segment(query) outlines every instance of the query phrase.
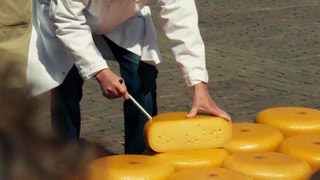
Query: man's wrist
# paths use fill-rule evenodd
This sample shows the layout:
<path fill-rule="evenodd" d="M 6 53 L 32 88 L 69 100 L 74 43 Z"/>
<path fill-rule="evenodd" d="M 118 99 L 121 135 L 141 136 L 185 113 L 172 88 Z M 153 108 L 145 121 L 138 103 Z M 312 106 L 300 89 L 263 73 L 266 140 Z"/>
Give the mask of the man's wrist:
<path fill-rule="evenodd" d="M 202 81 L 201 81 L 197 83 L 192 86 L 192 87 L 194 90 L 198 88 L 200 88 L 207 87 L 207 83 Z"/>
<path fill-rule="evenodd" d="M 105 73 L 107 72 L 108 68 L 104 68 L 106 69 L 103 69 L 97 72 L 94 76 L 96 79 L 96 80 L 100 81 L 100 80 Z"/>

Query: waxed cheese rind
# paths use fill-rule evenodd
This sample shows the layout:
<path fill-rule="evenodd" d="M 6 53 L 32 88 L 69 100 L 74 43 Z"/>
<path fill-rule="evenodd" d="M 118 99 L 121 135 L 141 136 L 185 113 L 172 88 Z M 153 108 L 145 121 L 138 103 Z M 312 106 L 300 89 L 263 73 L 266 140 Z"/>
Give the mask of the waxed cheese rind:
<path fill-rule="evenodd" d="M 233 123 L 232 127 L 233 131 L 232 138 L 224 145 L 224 149 L 228 150 L 228 152 L 232 154 L 238 152 L 268 152 L 275 151 L 277 147 L 282 141 L 284 138 L 281 132 L 276 128 L 272 126 L 264 124 L 250 123 L 242 122 L 244 123 Z"/>
<path fill-rule="evenodd" d="M 224 161 L 221 167 L 241 172 L 247 174 L 251 176 L 255 179 L 271 179 L 273 180 L 292 179 L 307 180 L 312 170 L 309 164 L 303 160 L 297 158 L 286 154 L 275 152 L 240 152 L 231 155 Z"/>
<path fill-rule="evenodd" d="M 209 168 L 196 168 L 184 170 L 177 172 L 173 174 L 168 177 L 168 180 L 208 180 L 212 179 L 229 180 L 253 180 L 253 178 L 243 173 L 241 173 L 237 171 L 232 170 L 223 168 L 211 167 Z"/>
<path fill-rule="evenodd" d="M 297 135 L 289 137 L 283 140 L 279 145 L 277 151 L 283 153 L 291 155 L 304 160 L 309 163 L 309 164 L 314 170 L 320 169 L 320 135 L 311 135 L 307 134 L 305 135 Z"/>
<path fill-rule="evenodd" d="M 87 167 L 85 174 L 85 180 L 101 180 L 105 179 L 109 180 L 130 179 L 147 179 L 162 180 L 166 180 L 168 176 L 174 173 L 174 167 L 169 163 L 157 157 L 150 156 L 144 155 L 134 155 L 125 154 L 121 155 L 116 155 L 103 157 L 95 160 L 90 163 Z"/>
<path fill-rule="evenodd" d="M 320 110 L 316 109 L 301 107 L 276 107 L 272 108 L 265 109 L 257 113 L 255 123 L 267 124 L 273 126 L 280 130 L 282 134 L 286 137 L 297 135 L 310 134 L 320 134 Z"/>
<path fill-rule="evenodd" d="M 174 167 L 176 171 L 180 171 L 186 169 L 196 168 L 215 167 L 220 167 L 223 162 L 229 155 L 229 154 L 226 149 L 219 148 L 216 148 L 212 149 L 202 149 L 198 150 L 180 151 L 171 152 L 157 153 L 153 155 L 157 157 L 158 157 L 168 162 Z"/>

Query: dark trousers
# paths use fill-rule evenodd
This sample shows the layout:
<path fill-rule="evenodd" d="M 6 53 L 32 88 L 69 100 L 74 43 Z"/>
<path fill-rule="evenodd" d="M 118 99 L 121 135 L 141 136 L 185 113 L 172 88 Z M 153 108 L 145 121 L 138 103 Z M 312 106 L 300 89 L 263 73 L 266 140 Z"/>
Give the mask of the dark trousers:
<path fill-rule="evenodd" d="M 51 115 L 53 128 L 57 135 L 66 140 L 79 140 L 81 120 L 80 113 L 80 102 L 82 95 L 82 89 L 83 81 L 75 67 L 73 67 L 67 76 L 62 85 L 52 90 L 51 94 L 52 99 L 51 108 Z M 149 114 L 153 116 L 157 114 L 156 89 L 156 80 L 158 72 L 155 66 L 150 65 L 140 61 L 141 57 L 118 46 L 107 38 L 104 38 L 112 51 L 120 66 L 120 73 L 126 84 L 128 91 L 146 110 Z M 147 120 L 147 117 L 137 109 L 131 101 L 128 100 L 123 103 L 124 111 L 125 143 L 125 154 L 142 154 L 146 148 L 143 134 L 144 130 L 144 126 Z"/>
<path fill-rule="evenodd" d="M 51 119 L 53 130 L 56 135 L 63 140 L 77 141 L 79 139 L 81 122 L 80 124 L 81 117 L 80 108 L 80 103 L 82 96 L 82 90 L 83 80 L 79 74 L 75 66 L 74 65 L 67 75 L 63 83 L 59 86 L 51 90 Z"/>

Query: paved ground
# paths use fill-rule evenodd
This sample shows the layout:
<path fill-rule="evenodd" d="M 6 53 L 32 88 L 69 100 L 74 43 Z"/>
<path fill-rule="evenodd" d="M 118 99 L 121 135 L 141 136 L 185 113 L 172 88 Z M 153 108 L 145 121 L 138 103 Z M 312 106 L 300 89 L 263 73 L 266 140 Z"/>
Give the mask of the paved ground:
<path fill-rule="evenodd" d="M 253 121 L 257 112 L 263 109 L 278 106 L 300 106 L 320 109 L 320 0 L 258 0 L 231 0 L 227 1 L 213 0 L 197 0 L 201 31 L 206 45 L 207 57 L 207 65 L 210 75 L 209 89 L 211 94 L 220 106 L 231 114 L 235 122 L 244 121 Z M 113 153 L 123 153 L 123 126 L 122 103 L 121 99 L 112 101 L 102 98 L 98 83 L 94 80 L 89 80 L 84 87 L 84 98 L 82 102 L 82 137 L 88 140 L 100 143 Z M 159 112 L 178 111 L 189 111 L 192 92 L 183 86 L 180 73 L 168 48 L 167 41 L 160 31 L 159 36 L 164 63 L 159 66 L 158 93 Z M 109 62 L 111 68 L 116 70 L 118 65 L 114 62 Z"/>

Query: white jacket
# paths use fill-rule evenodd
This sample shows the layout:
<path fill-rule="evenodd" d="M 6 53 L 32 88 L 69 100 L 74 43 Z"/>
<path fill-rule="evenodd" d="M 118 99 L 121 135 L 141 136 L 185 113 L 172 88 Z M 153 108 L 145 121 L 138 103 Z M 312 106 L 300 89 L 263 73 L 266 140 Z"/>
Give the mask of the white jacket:
<path fill-rule="evenodd" d="M 146 5 L 147 0 L 134 1 L 132 0 L 34 0 L 33 7 L 33 29 L 31 37 L 29 52 L 27 72 L 27 91 L 29 95 L 33 96 L 49 90 L 61 84 L 74 63 L 77 67 L 81 76 L 86 80 L 91 78 L 100 70 L 108 67 L 106 62 L 95 45 L 91 36 L 91 32 L 104 34 L 121 46 L 141 56 L 143 60 L 151 64 L 156 64 L 160 62 L 160 57 L 156 39 L 156 32 L 152 23 L 149 10 L 141 9 Z M 172 49 L 178 64 L 182 71 L 184 79 L 187 85 L 191 86 L 201 81 L 208 82 L 208 75 L 205 64 L 205 54 L 204 45 L 198 27 L 198 17 L 194 0 L 158 0 L 161 10 L 160 14 L 161 20 L 161 24 L 167 36 L 171 41 Z M 136 27 L 138 23 L 127 23 L 131 21 L 129 20 L 142 18 L 144 26 L 140 26 Z M 137 29 L 134 33 L 126 30 L 131 29 Z"/>

